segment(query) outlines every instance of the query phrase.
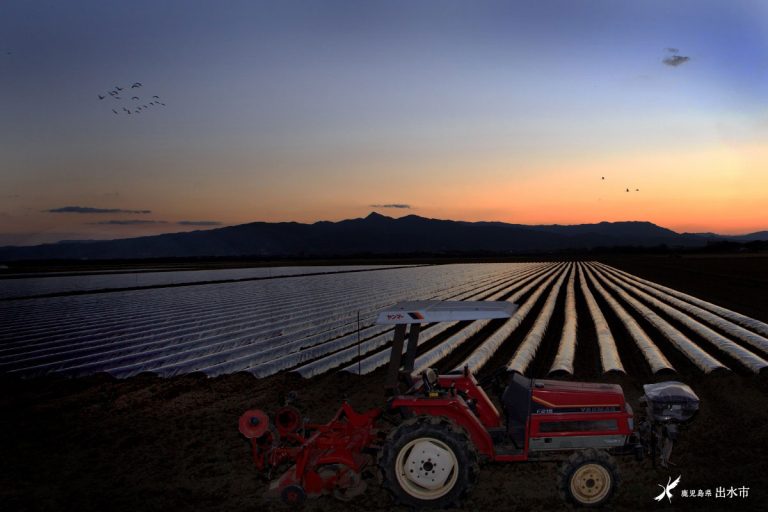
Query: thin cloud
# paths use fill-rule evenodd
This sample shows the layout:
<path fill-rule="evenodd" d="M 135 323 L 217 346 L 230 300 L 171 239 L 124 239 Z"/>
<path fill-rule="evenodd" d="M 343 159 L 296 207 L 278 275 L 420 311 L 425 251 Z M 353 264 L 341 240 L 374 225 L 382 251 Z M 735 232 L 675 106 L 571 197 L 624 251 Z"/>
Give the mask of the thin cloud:
<path fill-rule="evenodd" d="M 189 226 L 219 226 L 223 224 L 218 221 L 199 221 L 184 220 L 176 222 L 178 225 Z"/>
<path fill-rule="evenodd" d="M 43 212 L 50 213 L 66 213 L 89 214 L 123 213 L 134 214 L 147 214 L 151 213 L 151 210 L 129 210 L 123 209 L 101 208 L 74 206 L 66 206 L 64 207 L 56 208 L 47 210 L 43 210 Z"/>
<path fill-rule="evenodd" d="M 393 203 L 391 204 L 373 204 L 369 205 L 370 207 L 375 208 L 381 208 L 404 209 L 413 209 L 412 205 L 408 204 Z"/>
<path fill-rule="evenodd" d="M 89 223 L 95 225 L 146 225 L 163 224 L 167 224 L 167 221 L 157 220 L 107 220 L 109 221 L 104 221 Z"/>
<path fill-rule="evenodd" d="M 664 58 L 662 62 L 666 65 L 674 67 L 677 67 L 689 61 L 691 57 L 679 55 L 673 55 L 668 57 Z"/>

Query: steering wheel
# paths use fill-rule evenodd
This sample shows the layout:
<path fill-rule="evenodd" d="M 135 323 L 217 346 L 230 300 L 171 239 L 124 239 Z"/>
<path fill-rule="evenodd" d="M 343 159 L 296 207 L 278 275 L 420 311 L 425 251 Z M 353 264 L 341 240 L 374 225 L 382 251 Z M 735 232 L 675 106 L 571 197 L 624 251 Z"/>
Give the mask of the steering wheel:
<path fill-rule="evenodd" d="M 508 383 L 509 372 L 505 366 L 501 366 L 490 374 L 479 380 L 478 384 L 485 389 L 489 384 L 492 391 L 500 397 Z"/>

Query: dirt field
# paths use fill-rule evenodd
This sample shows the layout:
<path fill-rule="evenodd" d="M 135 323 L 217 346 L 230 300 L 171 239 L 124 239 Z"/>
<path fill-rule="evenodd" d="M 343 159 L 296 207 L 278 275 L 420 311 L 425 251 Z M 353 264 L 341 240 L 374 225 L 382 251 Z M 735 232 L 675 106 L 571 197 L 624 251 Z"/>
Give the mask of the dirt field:
<path fill-rule="evenodd" d="M 3 510 L 235 510 L 285 510 L 279 503 L 266 502 L 260 497 L 266 486 L 258 480 L 249 457 L 249 446 L 237 431 L 237 418 L 247 408 L 275 409 L 286 390 L 297 390 L 303 412 L 314 421 L 327 421 L 345 395 L 353 406 L 360 409 L 382 405 L 383 371 L 363 377 L 345 374 L 330 374 L 307 380 L 285 373 L 261 380 L 241 374 L 209 379 L 197 374 L 170 379 L 142 376 L 120 381 L 104 376 L 75 379 L 0 380 L 0 502 Z M 651 468 L 649 462 L 620 461 L 623 483 L 612 510 L 704 509 L 768 510 L 768 384 L 742 372 L 723 376 L 705 376 L 685 361 L 672 360 L 680 371 L 679 379 L 690 384 L 702 399 L 701 413 L 676 446 L 671 459 L 679 465 L 669 470 Z M 730 258 L 693 263 L 674 259 L 606 259 L 606 263 L 767 321 L 768 309 L 765 302 L 766 259 L 743 262 L 735 267 Z M 557 510 L 566 508 L 555 489 L 557 464 L 487 465 L 463 510 Z M 623 385 L 630 402 L 635 405 L 645 383 L 656 380 L 629 352 L 621 352 L 631 377 L 601 377 L 590 351 L 584 351 L 577 365 L 576 379 L 612 380 Z M 673 498 L 672 507 L 652 501 L 668 478 L 682 475 L 680 488 L 714 490 L 718 487 L 749 487 L 748 498 Z M 306 510 L 390 510 L 392 501 L 374 482 L 365 495 L 345 504 L 328 497 L 309 503 Z M 620 328 L 614 329 L 620 349 L 632 343 Z M 547 367 L 541 356 L 532 367 L 536 377 Z M 579 336 L 589 343 L 590 326 L 580 324 Z"/>

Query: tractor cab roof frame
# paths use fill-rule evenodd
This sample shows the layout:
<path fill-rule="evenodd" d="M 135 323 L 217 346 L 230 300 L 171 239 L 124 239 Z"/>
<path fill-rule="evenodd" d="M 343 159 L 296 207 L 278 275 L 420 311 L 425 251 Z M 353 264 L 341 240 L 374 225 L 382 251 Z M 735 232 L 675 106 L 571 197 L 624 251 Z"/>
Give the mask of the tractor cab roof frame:
<path fill-rule="evenodd" d="M 400 302 L 381 311 L 378 315 L 376 324 L 395 325 L 394 336 L 386 385 L 386 389 L 389 394 L 395 394 L 399 386 L 401 375 L 405 376 L 409 381 L 413 368 L 421 325 L 430 323 L 498 319 L 510 318 L 517 308 L 516 304 L 504 301 L 450 301 L 425 300 L 419 301 Z M 407 325 L 410 325 L 407 348 L 404 362 L 402 358 Z M 400 369 L 402 363 L 403 370 L 401 374 Z"/>

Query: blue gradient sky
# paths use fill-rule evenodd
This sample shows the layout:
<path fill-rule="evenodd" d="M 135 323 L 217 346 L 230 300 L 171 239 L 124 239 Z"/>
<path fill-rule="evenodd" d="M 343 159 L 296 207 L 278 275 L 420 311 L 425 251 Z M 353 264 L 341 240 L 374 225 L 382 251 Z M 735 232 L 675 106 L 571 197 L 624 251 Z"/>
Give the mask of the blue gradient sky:
<path fill-rule="evenodd" d="M 26 244 L 69 238 L 109 238 L 194 229 L 177 222 L 192 220 L 233 224 L 257 220 L 333 220 L 364 215 L 376 204 L 407 203 L 412 209 L 377 208 L 384 214 L 529 223 L 570 223 L 644 219 L 681 231 L 745 232 L 768 228 L 768 11 L 766 2 L 647 1 L 467 2 L 437 1 L 336 2 L 236 1 L 223 3 L 192 1 L 74 2 L 10 1 L 0 4 L 0 243 Z M 137 81 L 143 82 L 142 94 L 160 95 L 167 105 L 138 115 L 113 115 L 110 107 L 131 101 L 98 100 L 96 94 Z M 87 214 L 43 212 L 66 205 L 153 211 L 149 214 Z M 663 64 L 671 46 L 692 60 L 674 68 Z M 106 224 L 110 220 L 156 220 L 164 223 Z"/>

